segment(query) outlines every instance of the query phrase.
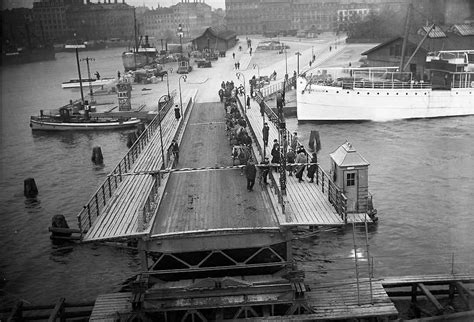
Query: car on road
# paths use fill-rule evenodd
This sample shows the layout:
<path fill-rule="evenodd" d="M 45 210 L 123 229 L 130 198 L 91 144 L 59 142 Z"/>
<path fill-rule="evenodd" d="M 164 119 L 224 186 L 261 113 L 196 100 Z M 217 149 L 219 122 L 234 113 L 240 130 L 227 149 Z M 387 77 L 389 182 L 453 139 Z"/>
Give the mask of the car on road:
<path fill-rule="evenodd" d="M 212 67 L 211 61 L 209 60 L 203 59 L 199 59 L 194 61 L 197 63 L 197 67 L 200 68 L 207 68 Z"/>

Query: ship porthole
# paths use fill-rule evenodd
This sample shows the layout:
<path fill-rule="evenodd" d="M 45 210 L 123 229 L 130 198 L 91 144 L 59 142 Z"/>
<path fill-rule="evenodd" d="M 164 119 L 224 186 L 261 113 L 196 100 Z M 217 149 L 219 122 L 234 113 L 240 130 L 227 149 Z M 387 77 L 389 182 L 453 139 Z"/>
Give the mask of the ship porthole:
<path fill-rule="evenodd" d="M 376 94 L 379 95 L 379 93 Z"/>
<path fill-rule="evenodd" d="M 367 92 L 367 96 L 368 95 L 371 93 Z"/>
<path fill-rule="evenodd" d="M 336 91 L 336 93 L 339 93 L 339 91 Z"/>
<path fill-rule="evenodd" d="M 388 95 L 389 95 L 388 91 L 387 94 Z"/>
<path fill-rule="evenodd" d="M 349 94 L 349 91 L 347 91 L 347 94 Z"/>
<path fill-rule="evenodd" d="M 408 95 L 408 93 L 405 94 Z"/>
<path fill-rule="evenodd" d="M 360 92 L 357 92 L 357 94 L 360 94 Z"/>

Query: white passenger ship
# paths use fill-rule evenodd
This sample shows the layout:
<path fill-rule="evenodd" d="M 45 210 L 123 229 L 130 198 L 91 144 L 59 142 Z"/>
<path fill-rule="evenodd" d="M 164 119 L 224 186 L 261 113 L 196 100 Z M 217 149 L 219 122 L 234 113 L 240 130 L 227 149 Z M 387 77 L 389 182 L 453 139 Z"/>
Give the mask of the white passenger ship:
<path fill-rule="evenodd" d="M 474 50 L 469 51 L 442 51 L 428 54 L 426 61 L 427 80 L 416 80 L 410 72 L 399 73 L 396 67 L 376 68 L 334 68 L 311 70 L 312 74 L 303 75 L 297 79 L 297 113 L 298 121 L 337 121 L 360 120 L 385 121 L 398 119 L 427 118 L 468 115 L 474 114 Z"/>

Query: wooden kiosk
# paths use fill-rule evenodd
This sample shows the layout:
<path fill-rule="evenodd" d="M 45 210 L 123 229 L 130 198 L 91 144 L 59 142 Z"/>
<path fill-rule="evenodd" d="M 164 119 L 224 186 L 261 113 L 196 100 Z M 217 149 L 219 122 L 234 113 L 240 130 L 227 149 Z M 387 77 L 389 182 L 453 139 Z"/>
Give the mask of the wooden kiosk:
<path fill-rule="evenodd" d="M 347 199 L 347 213 L 366 213 L 370 210 L 372 202 L 369 198 L 368 185 L 368 168 L 369 164 L 365 158 L 357 152 L 349 142 L 346 142 L 330 154 L 331 160 L 331 174 L 334 182 L 343 192 Z"/>

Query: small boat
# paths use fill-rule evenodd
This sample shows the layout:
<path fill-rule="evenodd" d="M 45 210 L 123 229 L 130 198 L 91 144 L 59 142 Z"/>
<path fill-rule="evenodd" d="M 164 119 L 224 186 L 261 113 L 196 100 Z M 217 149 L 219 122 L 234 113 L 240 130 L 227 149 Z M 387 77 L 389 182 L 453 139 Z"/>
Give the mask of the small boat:
<path fill-rule="evenodd" d="M 30 126 L 32 130 L 58 131 L 81 130 L 111 130 L 128 128 L 132 128 L 136 126 L 141 122 L 140 119 L 134 118 L 103 118 L 91 117 L 89 111 L 85 109 L 84 114 L 76 113 L 72 113 L 74 107 L 70 106 L 64 106 L 59 109 L 59 114 L 49 115 L 44 115 L 41 110 L 39 116 L 30 116 Z"/>
<path fill-rule="evenodd" d="M 100 87 L 111 84 L 115 79 L 116 78 L 101 78 L 99 79 L 82 79 L 82 86 L 85 87 L 90 87 L 88 86 L 96 87 Z M 62 83 L 61 86 L 64 89 L 75 88 L 79 88 L 81 87 L 81 83 L 79 79 L 72 79 L 70 80 Z"/>
<path fill-rule="evenodd" d="M 470 115 L 474 115 L 474 51 L 470 50 L 463 51 L 442 51 L 429 54 L 426 58 L 427 80 L 417 80 L 411 72 L 398 72 L 396 67 L 376 68 L 333 68 L 314 70 L 312 74 L 297 78 L 297 117 L 299 121 L 340 121 L 361 120 L 384 121 L 399 119 L 428 118 Z"/>

